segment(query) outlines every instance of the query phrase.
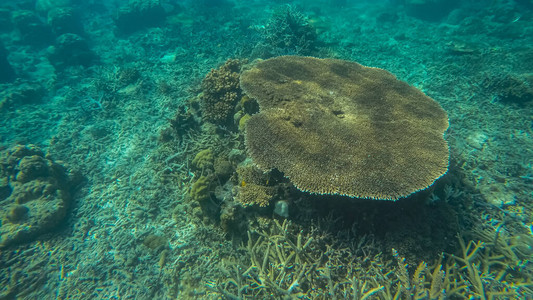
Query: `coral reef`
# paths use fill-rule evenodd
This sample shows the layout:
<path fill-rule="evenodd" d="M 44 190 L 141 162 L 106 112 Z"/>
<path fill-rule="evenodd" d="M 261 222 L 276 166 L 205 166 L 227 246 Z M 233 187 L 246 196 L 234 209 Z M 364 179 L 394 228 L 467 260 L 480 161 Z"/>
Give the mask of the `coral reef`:
<path fill-rule="evenodd" d="M 71 197 L 71 192 L 78 179 L 69 176 L 65 167 L 46 158 L 40 149 L 32 145 L 25 146 L 19 145 L 0 153 L 0 203 L 2 208 L 0 212 L 0 248 L 29 241 L 55 228 L 64 220 Z"/>
<path fill-rule="evenodd" d="M 15 80 L 16 75 L 12 67 L 7 58 L 8 54 L 2 43 L 0 41 L 0 68 L 2 71 L 0 74 L 0 83 L 4 83 L 11 82 Z"/>
<path fill-rule="evenodd" d="M 246 146 L 252 159 L 264 170 L 277 169 L 282 172 L 301 190 L 321 194 L 336 194 L 365 198 L 396 200 L 428 187 L 437 179 L 447 172 L 448 162 L 448 146 L 442 135 L 448 127 L 447 114 L 438 103 L 415 88 L 398 80 L 387 71 L 375 68 L 369 68 L 348 61 L 292 56 L 283 56 L 259 62 L 241 75 L 241 86 L 247 95 L 257 99 L 261 111 L 248 120 L 246 128 Z"/>
<path fill-rule="evenodd" d="M 211 122 L 216 124 L 230 126 L 234 112 L 234 107 L 241 99 L 241 92 L 239 84 L 240 69 L 244 62 L 236 59 L 229 59 L 222 66 L 217 69 L 212 69 L 202 81 L 202 92 L 200 96 L 200 103 L 203 117 L 205 121 Z"/>
<path fill-rule="evenodd" d="M 71 33 L 65 33 L 57 38 L 54 46 L 49 49 L 48 57 L 50 62 L 55 68 L 60 70 L 70 66 L 81 66 L 88 67 L 95 61 L 96 57 L 95 53 L 90 48 L 85 39 L 78 35 Z"/>
<path fill-rule="evenodd" d="M 12 17 L 12 21 L 16 30 L 17 30 L 20 42 L 31 46 L 40 47 L 51 44 L 53 40 L 53 36 L 51 28 L 47 25 L 43 23 L 40 19 L 34 12 L 26 10 L 18 10 L 13 12 Z"/>
<path fill-rule="evenodd" d="M 115 24 L 120 32 L 127 34 L 146 28 L 156 26 L 165 20 L 166 13 L 159 0 L 150 0 L 146 1 L 140 0 L 130 0 L 125 6 L 121 7 L 115 20 Z"/>
<path fill-rule="evenodd" d="M 21 169 L 0 177 L 0 229 L 22 225 L 38 211 L 25 196 L 51 192 L 50 186 L 38 184 L 55 172 L 46 166 L 54 157 L 56 165 L 78 165 L 88 176 L 87 184 L 72 196 L 67 215 L 54 229 L 0 249 L 0 299 L 418 299 L 532 299 L 533 190 L 531 104 L 526 97 L 508 98 L 505 85 L 496 84 L 501 77 L 514 76 L 525 90 L 533 67 L 533 11 L 529 0 L 463 1 L 438 23 L 421 20 L 406 8 L 406 0 L 360 1 L 333 0 L 263 1 L 206 0 L 159 1 L 166 13 L 148 29 L 142 14 L 130 14 L 140 31 L 122 31 L 115 22 L 131 3 L 158 5 L 156 1 L 5 0 L 0 5 L 0 30 L 8 61 L 18 76 L 1 85 L 0 152 L 18 143 L 38 143 L 46 154 L 30 152 L 13 164 Z M 323 58 L 337 58 L 385 69 L 434 98 L 448 113 L 450 127 L 445 138 L 450 147 L 448 173 L 427 189 L 394 202 L 301 192 L 277 169 L 265 173 L 252 165 L 246 151 L 246 130 L 261 109 L 256 99 L 242 94 L 225 108 L 227 117 L 223 122 L 209 122 L 202 115 L 202 78 L 230 58 L 262 58 L 297 53 Z M 85 67 L 74 64 L 54 67 L 46 55 L 56 36 L 67 33 L 81 36 L 100 60 Z M 289 114 L 294 126 L 306 127 L 305 111 L 325 115 L 334 95 L 318 93 L 306 98 L 311 109 Z M 312 82 L 275 75 L 275 80 L 297 93 Z M 36 17 L 26 27 L 14 21 L 21 9 Z M 212 150 L 212 157 L 197 166 L 191 162 L 204 149 Z M 394 147 L 388 144 L 369 150 L 369 155 L 393 153 Z M 335 119 L 350 119 L 349 111 L 338 108 Z M 306 168 L 310 160 L 291 160 L 299 168 Z M 28 194 L 15 192 L 14 185 L 27 185 Z M 340 76 L 351 77 L 338 67 L 321 73 L 336 72 Z M 294 152 L 308 150 L 306 137 Z M 43 42 L 37 34 L 41 30 L 52 36 Z M 73 21 L 81 22 L 83 32 L 75 32 Z M 3 206 L 14 195 L 22 200 Z M 446 3 L 441 0 L 424 0 L 417 3 Z M 329 83 L 321 83 L 328 91 L 337 92 Z M 396 109 L 380 110 L 384 117 Z M 339 134 L 317 133 L 335 139 Z M 255 67 L 244 65 L 234 73 Z M 35 42 L 22 38 L 34 34 Z M 224 95 L 215 95 L 212 99 L 225 100 Z M 279 142 L 273 137 L 263 145 Z M 363 176 L 373 176 L 369 167 Z"/>

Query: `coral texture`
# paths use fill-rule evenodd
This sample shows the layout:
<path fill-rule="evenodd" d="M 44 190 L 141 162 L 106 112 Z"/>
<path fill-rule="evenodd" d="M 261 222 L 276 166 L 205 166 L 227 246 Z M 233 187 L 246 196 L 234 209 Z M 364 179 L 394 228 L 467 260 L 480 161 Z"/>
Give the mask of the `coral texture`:
<path fill-rule="evenodd" d="M 217 69 L 211 70 L 204 79 L 202 83 L 202 88 L 203 92 L 200 99 L 203 118 L 207 121 L 217 124 L 227 124 L 233 115 L 235 104 L 241 99 L 241 91 L 239 87 L 239 78 L 242 62 L 238 60 L 228 59 L 224 65 Z"/>
<path fill-rule="evenodd" d="M 210 189 L 211 182 L 208 176 L 200 176 L 193 184 L 189 192 L 189 195 L 192 200 L 199 202 L 209 199 L 210 192 L 209 187 Z"/>
<path fill-rule="evenodd" d="M 296 9 L 292 6 L 287 5 L 275 10 L 268 23 L 261 31 L 265 44 L 270 48 L 269 52 L 278 53 L 286 53 L 290 52 L 302 55 L 308 55 L 312 53 L 316 50 L 318 42 L 316 30 L 310 22 L 308 17 Z"/>
<path fill-rule="evenodd" d="M 19 145 L 0 153 L 0 248 L 13 244 L 20 243 L 31 240 L 43 233 L 48 232 L 63 221 L 70 201 L 70 191 L 72 182 L 69 178 L 64 167 L 46 158 L 39 148 L 32 145 L 24 146 Z"/>
<path fill-rule="evenodd" d="M 203 150 L 198 152 L 195 157 L 192 161 L 192 166 L 200 170 L 213 167 L 214 155 L 212 150 L 210 149 L 205 149 Z"/>
<path fill-rule="evenodd" d="M 438 178 L 447 172 L 449 153 L 443 134 L 448 127 L 447 114 L 438 103 L 407 83 L 397 80 L 395 76 L 385 70 L 366 67 L 356 63 L 340 60 L 293 56 L 283 56 L 259 62 L 241 75 L 241 86 L 247 95 L 257 99 L 261 112 L 248 119 L 246 133 L 246 145 L 251 158 L 264 170 L 275 168 L 283 172 L 300 190 L 322 194 L 338 194 L 361 198 L 396 200 L 428 187 Z"/>

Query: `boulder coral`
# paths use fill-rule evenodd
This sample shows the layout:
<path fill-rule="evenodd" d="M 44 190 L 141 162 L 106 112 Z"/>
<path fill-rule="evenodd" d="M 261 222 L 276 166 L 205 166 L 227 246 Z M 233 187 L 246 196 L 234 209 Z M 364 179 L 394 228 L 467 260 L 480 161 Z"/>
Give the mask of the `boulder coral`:
<path fill-rule="evenodd" d="M 447 114 L 438 103 L 417 89 L 399 80 L 392 74 L 382 69 L 366 67 L 354 62 L 298 56 L 283 56 L 257 62 L 251 69 L 243 72 L 240 79 L 241 87 L 248 96 L 256 99 L 260 107 L 260 112 L 252 116 L 246 124 L 245 143 L 250 157 L 262 170 L 279 169 L 299 190 L 320 194 L 335 194 L 361 198 L 396 200 L 428 187 L 437 179 L 447 172 L 449 156 L 448 144 L 442 136 L 448 127 Z"/>
<path fill-rule="evenodd" d="M 37 147 L 32 145 L 25 146 L 19 145 L 0 153 L 0 248 L 32 240 L 56 227 L 64 220 L 70 200 L 72 187 L 76 185 L 77 180 L 75 176 L 69 176 L 67 169 L 63 166 L 45 157 L 43 152 Z"/>
<path fill-rule="evenodd" d="M 207 176 L 200 176 L 192 185 L 189 192 L 190 199 L 197 202 L 202 202 L 210 198 L 210 189 L 211 181 L 209 177 Z"/>
<path fill-rule="evenodd" d="M 193 167 L 194 167 L 199 170 L 209 169 L 213 167 L 214 161 L 214 154 L 212 150 L 213 149 L 208 148 L 200 151 L 197 153 L 191 163 Z"/>
<path fill-rule="evenodd" d="M 71 33 L 66 33 L 56 38 L 55 45 L 48 49 L 48 58 L 51 64 L 57 69 L 63 69 L 70 66 L 81 66 L 90 67 L 97 58 L 94 52 L 90 48 L 86 40 L 81 36 Z"/>

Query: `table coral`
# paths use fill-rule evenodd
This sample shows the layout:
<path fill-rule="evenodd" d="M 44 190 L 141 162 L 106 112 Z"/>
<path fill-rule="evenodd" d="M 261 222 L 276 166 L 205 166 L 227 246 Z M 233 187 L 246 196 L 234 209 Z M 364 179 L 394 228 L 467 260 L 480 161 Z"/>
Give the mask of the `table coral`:
<path fill-rule="evenodd" d="M 246 126 L 246 147 L 253 161 L 265 170 L 276 168 L 285 174 L 299 190 L 321 194 L 336 194 L 362 198 L 395 200 L 426 188 L 447 172 L 449 154 L 448 145 L 442 136 L 448 127 L 447 114 L 438 103 L 407 83 L 397 80 L 395 76 L 382 69 L 365 67 L 357 63 L 340 60 L 293 56 L 284 56 L 261 61 L 241 75 L 241 86 L 244 92 L 258 101 L 261 111 L 249 119 Z"/>

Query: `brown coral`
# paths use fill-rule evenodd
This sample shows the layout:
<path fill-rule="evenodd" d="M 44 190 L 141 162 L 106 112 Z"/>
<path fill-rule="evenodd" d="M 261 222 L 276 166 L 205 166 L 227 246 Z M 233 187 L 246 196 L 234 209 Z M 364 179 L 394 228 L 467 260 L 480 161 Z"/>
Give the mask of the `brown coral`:
<path fill-rule="evenodd" d="M 201 151 L 197 153 L 195 157 L 192 161 L 192 165 L 196 168 L 200 170 L 213 167 L 214 155 L 212 150 L 208 148 Z"/>
<path fill-rule="evenodd" d="M 202 92 L 200 100 L 203 118 L 209 122 L 222 125 L 228 123 L 233 116 L 235 104 L 241 99 L 241 91 L 239 85 L 239 78 L 242 62 L 234 59 L 229 59 L 219 69 L 213 69 L 207 74 L 202 83 Z"/>
<path fill-rule="evenodd" d="M 272 197 L 272 192 L 271 188 L 264 186 L 251 183 L 249 184 L 244 184 L 240 187 L 239 192 L 237 199 L 243 206 L 257 205 L 261 207 L 265 207 L 268 206 L 270 201 Z"/>
<path fill-rule="evenodd" d="M 239 185 L 238 194 L 236 198 L 243 206 L 257 205 L 261 207 L 267 207 L 274 193 L 273 188 L 268 185 L 270 174 L 265 173 L 256 166 L 248 159 L 242 163 L 237 168 L 237 172 Z"/>
<path fill-rule="evenodd" d="M 45 157 L 43 152 L 37 147 L 33 145 L 24 146 L 19 145 L 10 149 L 0 152 L 0 249 L 10 245 L 32 240 L 41 234 L 49 231 L 57 226 L 64 220 L 71 197 L 70 192 L 76 183 L 68 175 L 66 168 Z"/>
<path fill-rule="evenodd" d="M 249 119 L 246 130 L 246 145 L 251 158 L 263 169 L 279 169 L 301 190 L 321 194 L 335 194 L 364 198 L 395 200 L 426 188 L 447 171 L 449 152 L 443 134 L 448 127 L 447 114 L 438 103 L 385 70 L 365 67 L 357 63 L 339 60 L 292 56 L 283 56 L 258 62 L 255 66 L 241 75 L 241 87 L 246 94 L 258 101 L 261 111 Z"/>

